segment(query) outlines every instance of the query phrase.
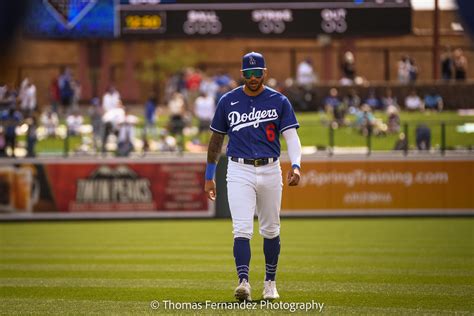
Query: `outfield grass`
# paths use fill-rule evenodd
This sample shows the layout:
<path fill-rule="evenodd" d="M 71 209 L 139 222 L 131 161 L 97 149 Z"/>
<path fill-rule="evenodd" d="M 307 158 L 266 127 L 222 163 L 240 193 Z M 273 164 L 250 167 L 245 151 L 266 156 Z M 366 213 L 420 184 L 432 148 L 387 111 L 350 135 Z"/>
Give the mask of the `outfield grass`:
<path fill-rule="evenodd" d="M 232 302 L 236 279 L 232 253 L 231 225 L 229 220 L 158 220 L 152 221 L 25 223 L 0 224 L 0 314 L 73 314 L 96 313 L 104 314 L 179 313 L 183 311 L 158 309 L 153 311 L 149 306 L 151 300 L 171 300 L 175 302 Z M 325 304 L 323 311 L 328 314 L 394 314 L 474 314 L 473 218 L 435 218 L 407 219 L 302 219 L 282 220 L 282 249 L 277 278 L 282 302 L 307 302 L 314 300 Z M 257 236 L 252 240 L 251 281 L 254 299 L 261 299 L 264 264 L 261 238 Z M 208 313 L 223 313 L 223 311 L 203 310 Z"/>

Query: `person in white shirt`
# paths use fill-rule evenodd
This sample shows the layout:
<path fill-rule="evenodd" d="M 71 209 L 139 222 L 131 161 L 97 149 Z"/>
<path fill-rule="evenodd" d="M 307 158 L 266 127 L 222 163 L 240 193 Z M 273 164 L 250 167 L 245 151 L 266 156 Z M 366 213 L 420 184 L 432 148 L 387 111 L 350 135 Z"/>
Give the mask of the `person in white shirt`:
<path fill-rule="evenodd" d="M 112 84 L 103 96 L 102 101 L 102 105 L 104 112 L 104 113 L 116 108 L 119 107 L 120 101 L 120 95 L 119 93 Z"/>
<path fill-rule="evenodd" d="M 313 67 L 312 68 L 312 63 L 310 58 L 308 58 L 304 60 L 298 65 L 297 72 L 297 85 L 307 88 L 313 87 L 311 86 L 316 83 L 316 78 Z"/>
<path fill-rule="evenodd" d="M 69 135 L 78 135 L 80 134 L 80 130 L 83 123 L 83 118 L 77 110 L 74 111 L 74 112 L 67 117 L 66 121 Z"/>
<path fill-rule="evenodd" d="M 413 89 L 407 97 L 406 96 L 405 102 L 405 106 L 407 110 L 412 111 L 423 111 L 424 109 L 424 105 L 422 100 L 417 94 L 416 90 Z"/>
<path fill-rule="evenodd" d="M 57 113 L 52 111 L 53 110 L 46 110 L 41 116 L 41 123 L 44 127 L 46 131 L 46 136 L 49 137 L 55 137 L 56 135 L 56 130 L 59 124 L 59 121 Z"/>
<path fill-rule="evenodd" d="M 25 79 L 22 84 L 21 93 L 20 91 L 21 102 L 20 106 L 22 111 L 27 114 L 28 114 L 35 110 L 36 106 L 37 98 L 36 87 L 32 82 L 27 79 Z"/>
<path fill-rule="evenodd" d="M 205 132 L 209 131 L 209 127 L 215 112 L 215 100 L 213 96 L 201 93 L 199 97 L 195 101 L 194 112 L 199 121 L 199 132 L 196 141 L 198 141 L 201 134 Z"/>

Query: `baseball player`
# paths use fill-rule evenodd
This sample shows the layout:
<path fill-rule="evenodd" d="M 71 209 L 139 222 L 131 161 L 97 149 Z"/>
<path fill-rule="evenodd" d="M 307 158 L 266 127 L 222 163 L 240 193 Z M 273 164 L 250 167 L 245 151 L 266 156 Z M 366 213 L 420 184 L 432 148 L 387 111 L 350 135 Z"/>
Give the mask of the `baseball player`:
<path fill-rule="evenodd" d="M 279 162 L 280 150 L 279 133 L 283 135 L 286 141 L 292 166 L 287 179 L 290 186 L 298 185 L 300 178 L 301 144 L 296 130 L 299 126 L 289 100 L 279 92 L 264 86 L 267 71 L 264 58 L 260 53 L 251 52 L 243 56 L 241 74 L 245 85 L 236 88 L 223 96 L 218 103 L 210 128 L 212 132 L 208 150 L 205 187 L 209 199 L 215 200 L 216 192 L 214 177 L 216 166 L 225 135 L 229 137 L 227 149 L 228 162 L 227 179 L 228 198 L 233 224 L 234 245 L 233 250 L 239 282 L 234 295 L 239 301 L 251 300 L 251 288 L 249 282 L 249 267 L 251 254 L 250 243 L 252 237 L 254 213 L 258 216 L 260 233 L 264 238 L 264 250 L 266 269 L 264 284 L 263 299 L 275 299 L 279 298 L 275 280 L 280 249 L 280 213 L 282 189 L 282 176 Z"/>

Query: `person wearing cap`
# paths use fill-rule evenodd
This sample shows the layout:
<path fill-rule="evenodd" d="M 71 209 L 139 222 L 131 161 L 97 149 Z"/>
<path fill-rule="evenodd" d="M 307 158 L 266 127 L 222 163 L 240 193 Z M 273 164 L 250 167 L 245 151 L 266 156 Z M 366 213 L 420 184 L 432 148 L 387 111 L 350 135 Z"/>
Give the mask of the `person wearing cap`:
<path fill-rule="evenodd" d="M 223 95 L 219 101 L 210 127 L 212 134 L 209 144 L 204 188 L 210 200 L 215 200 L 217 192 L 214 177 L 216 166 L 225 135 L 229 137 L 226 153 L 228 158 L 227 177 L 228 200 L 232 217 L 234 241 L 233 251 L 239 282 L 234 294 L 239 301 L 251 300 L 251 289 L 249 281 L 250 261 L 251 254 L 250 243 L 253 231 L 253 220 L 256 212 L 259 222 L 259 231 L 264 239 L 264 251 L 266 272 L 264 282 L 263 299 L 270 300 L 280 298 L 275 283 L 280 247 L 280 214 L 282 190 L 282 175 L 279 161 L 280 151 L 280 133 L 285 137 L 292 166 L 287 176 L 287 183 L 291 186 L 298 185 L 300 178 L 301 146 L 297 131 L 299 124 L 289 100 L 282 94 L 264 85 L 267 74 L 265 59 L 261 53 L 252 52 L 243 56 L 241 74 L 244 84 Z"/>

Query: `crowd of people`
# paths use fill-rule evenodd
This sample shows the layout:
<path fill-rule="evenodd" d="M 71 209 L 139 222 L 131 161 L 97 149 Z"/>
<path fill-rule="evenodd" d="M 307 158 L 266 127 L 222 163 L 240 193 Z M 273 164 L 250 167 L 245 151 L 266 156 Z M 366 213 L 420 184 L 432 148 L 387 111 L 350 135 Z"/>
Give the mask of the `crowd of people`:
<path fill-rule="evenodd" d="M 207 144 L 208 130 L 218 99 L 240 83 L 221 70 L 212 76 L 202 70 L 190 68 L 177 72 L 167 80 L 163 95 L 160 99 L 154 93 L 149 96 L 142 110 L 132 112 L 129 106 L 124 106 L 119 91 L 111 84 L 101 98 L 93 98 L 86 112 L 78 106 L 81 95 L 81 83 L 74 78 L 71 70 L 67 67 L 60 70 L 59 75 L 51 80 L 48 93 L 50 102 L 48 106 L 38 107 L 36 84 L 29 78 L 25 78 L 17 89 L 4 85 L 0 87 L 0 156 L 10 155 L 14 158 L 19 126 L 25 126 L 21 131 L 26 137 L 26 156 L 35 156 L 35 145 L 39 138 L 54 138 L 58 137 L 92 135 L 85 151 L 100 153 L 115 151 L 118 156 L 126 156 L 135 150 L 137 142 L 143 151 L 183 151 L 187 148 L 196 149 Z M 363 135 L 371 134 L 380 135 L 400 132 L 400 111 L 442 111 L 444 107 L 443 97 L 433 89 L 421 97 L 414 87 L 401 103 L 388 87 L 383 96 L 377 95 L 376 89 L 370 89 L 364 100 L 357 94 L 357 86 L 366 82 L 356 71 L 356 58 L 349 50 L 343 54 L 339 86 L 349 86 L 345 95 L 340 95 L 336 87 L 330 89 L 319 109 L 328 115 L 334 127 L 352 126 Z M 268 77 L 267 85 L 287 95 L 302 110 L 310 109 L 316 98 L 313 88 L 318 84 L 318 75 L 311 58 L 307 57 L 298 64 L 295 78 L 289 78 L 283 82 Z M 466 80 L 467 60 L 462 50 L 446 48 L 441 57 L 441 72 L 443 80 Z M 406 84 L 417 81 L 420 70 L 413 58 L 404 54 L 398 62 L 398 82 Z M 386 121 L 375 118 L 374 111 L 386 112 Z M 137 130 L 138 116 L 144 116 L 143 129 Z M 162 113 L 170 119 L 164 124 L 158 123 L 158 118 Z M 355 119 L 349 124 L 348 115 L 353 115 Z M 185 144 L 185 135 L 193 140 Z"/>

